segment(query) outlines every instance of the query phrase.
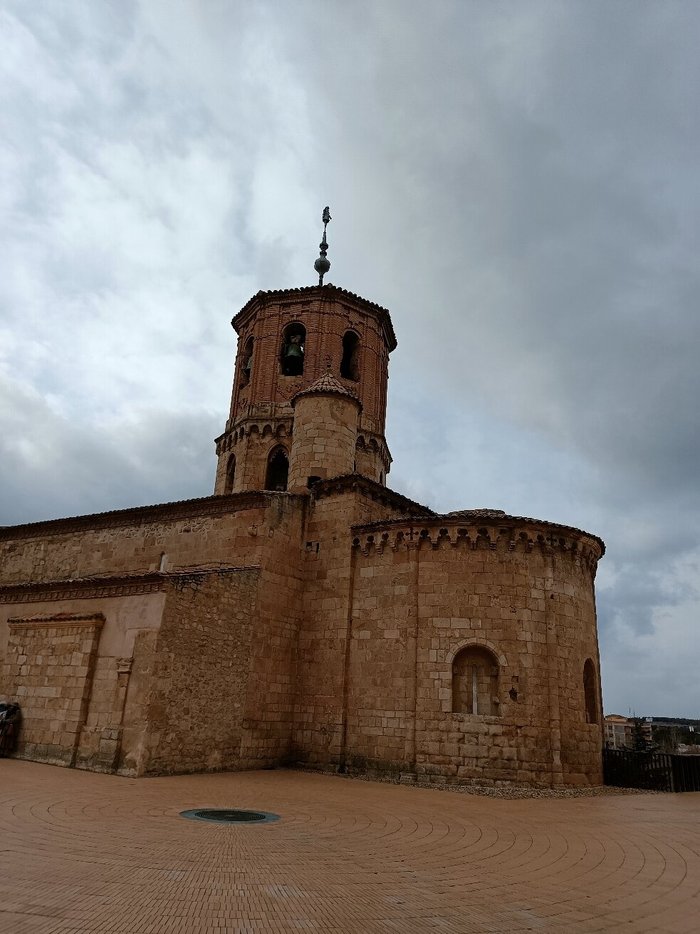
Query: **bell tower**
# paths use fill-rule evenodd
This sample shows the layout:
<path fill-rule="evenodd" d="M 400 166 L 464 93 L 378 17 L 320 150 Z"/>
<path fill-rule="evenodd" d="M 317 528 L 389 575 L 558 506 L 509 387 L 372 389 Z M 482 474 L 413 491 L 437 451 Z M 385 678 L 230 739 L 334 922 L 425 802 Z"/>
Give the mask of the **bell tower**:
<path fill-rule="evenodd" d="M 326 227 L 331 218 L 327 207 L 323 213 L 324 230 L 320 257 L 315 262 L 320 284 L 302 288 L 257 292 L 231 321 L 238 338 L 230 413 L 224 432 L 216 439 L 217 467 L 215 494 L 267 489 L 300 491 L 317 479 L 355 472 L 383 484 L 391 465 L 391 456 L 384 438 L 389 354 L 397 345 L 389 313 L 385 308 L 322 280 L 328 269 Z"/>

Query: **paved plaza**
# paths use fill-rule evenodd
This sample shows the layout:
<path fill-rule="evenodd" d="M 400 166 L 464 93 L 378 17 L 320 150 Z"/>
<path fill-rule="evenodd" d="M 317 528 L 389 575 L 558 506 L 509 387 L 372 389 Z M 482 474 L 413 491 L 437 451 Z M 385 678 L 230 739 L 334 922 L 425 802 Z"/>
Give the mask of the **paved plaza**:
<path fill-rule="evenodd" d="M 582 798 L 502 799 L 287 771 L 208 774 L 133 780 L 11 760 L 0 760 L 0 933 L 9 934 L 192 932 L 354 932 L 361 934 L 392 932 L 696 932 L 700 930 L 700 794 L 622 795 Z M 253 808 L 281 815 L 278 822 L 229 826 L 183 819 L 178 812 L 199 807 Z"/>

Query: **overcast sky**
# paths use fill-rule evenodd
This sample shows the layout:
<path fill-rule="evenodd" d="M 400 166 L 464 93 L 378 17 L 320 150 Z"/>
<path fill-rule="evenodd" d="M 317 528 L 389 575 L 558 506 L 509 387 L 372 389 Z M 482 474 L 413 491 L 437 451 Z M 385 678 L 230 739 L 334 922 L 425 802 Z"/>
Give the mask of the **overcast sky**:
<path fill-rule="evenodd" d="M 229 319 L 257 290 L 313 284 L 323 205 L 331 205 L 329 281 L 389 307 L 400 344 L 391 359 L 387 437 L 395 460 L 388 485 L 440 511 L 485 506 L 582 527 L 608 543 L 597 579 L 605 712 L 700 716 L 699 658 L 700 460 L 699 171 L 700 6 L 695 2 L 360 0 L 113 0 L 0 0 L 0 211 L 0 525 L 205 495 L 212 491 L 215 462 L 212 442 L 226 420 L 236 342 Z"/>

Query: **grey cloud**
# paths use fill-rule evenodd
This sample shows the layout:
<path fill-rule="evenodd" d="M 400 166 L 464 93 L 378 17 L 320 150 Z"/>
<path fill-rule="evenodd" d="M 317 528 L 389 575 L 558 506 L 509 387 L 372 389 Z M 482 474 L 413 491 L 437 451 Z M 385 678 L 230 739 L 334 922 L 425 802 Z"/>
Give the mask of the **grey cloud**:
<path fill-rule="evenodd" d="M 257 289 L 312 283 L 322 204 L 331 203 L 331 281 L 390 306 L 400 342 L 391 367 L 388 435 L 396 458 L 391 482 L 440 510 L 486 504 L 592 529 L 607 540 L 599 596 L 608 702 L 616 708 L 639 707 L 636 682 L 625 674 L 627 656 L 644 670 L 662 646 L 697 639 L 687 607 L 695 607 L 699 458 L 696 401 L 700 395 L 697 247 L 698 47 L 700 16 L 691 4 L 456 2 L 323 2 L 177 5 L 153 0 L 135 4 L 66 5 L 61 15 L 40 5 L 8 3 L 5 16 L 15 53 L 4 56 L 5 146 L 0 147 L 8 217 L 0 262 L 0 362 L 27 394 L 13 403 L 22 420 L 3 412 L 4 521 L 209 492 L 213 467 L 210 438 L 225 421 L 233 354 L 229 318 Z M 31 462 L 30 422 L 51 440 L 50 468 Z M 662 665 L 688 682 L 692 673 L 681 648 Z M 647 678 L 668 713 L 684 713 L 655 678 Z M 632 651 L 635 632 L 645 648 Z"/>

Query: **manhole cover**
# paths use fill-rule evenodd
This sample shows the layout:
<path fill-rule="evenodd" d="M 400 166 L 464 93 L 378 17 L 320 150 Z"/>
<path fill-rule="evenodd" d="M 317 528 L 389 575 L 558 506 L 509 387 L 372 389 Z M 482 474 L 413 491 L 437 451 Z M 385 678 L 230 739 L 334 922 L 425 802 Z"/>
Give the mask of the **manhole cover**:
<path fill-rule="evenodd" d="M 279 815 L 265 812 L 235 809 L 194 809 L 181 812 L 181 816 L 190 819 L 230 824 L 235 823 L 262 822 L 271 822 L 279 819 Z"/>

